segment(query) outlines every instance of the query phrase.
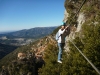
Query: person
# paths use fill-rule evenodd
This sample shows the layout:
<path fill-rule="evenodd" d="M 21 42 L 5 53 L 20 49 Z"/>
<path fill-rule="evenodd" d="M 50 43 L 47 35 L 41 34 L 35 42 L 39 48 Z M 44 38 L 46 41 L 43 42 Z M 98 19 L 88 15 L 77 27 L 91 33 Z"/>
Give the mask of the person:
<path fill-rule="evenodd" d="M 57 41 L 58 43 L 59 50 L 58 54 L 58 58 L 57 62 L 62 63 L 61 59 L 62 61 L 62 52 L 64 48 L 65 42 L 65 37 L 67 36 L 67 32 L 68 26 L 62 25 L 60 29 L 58 30 L 58 34 L 59 36 Z"/>

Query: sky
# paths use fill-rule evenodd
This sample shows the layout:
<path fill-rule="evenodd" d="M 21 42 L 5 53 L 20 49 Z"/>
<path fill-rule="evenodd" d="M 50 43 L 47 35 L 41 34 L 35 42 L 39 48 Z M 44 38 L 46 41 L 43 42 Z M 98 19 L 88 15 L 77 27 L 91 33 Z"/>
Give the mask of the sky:
<path fill-rule="evenodd" d="M 44 27 L 57 26 L 61 25 L 64 17 L 64 9 L 65 11 L 64 4 L 65 0 L 0 0 L 0 32 L 3 31 L 10 31 L 17 30 L 28 29 L 36 27 Z"/>

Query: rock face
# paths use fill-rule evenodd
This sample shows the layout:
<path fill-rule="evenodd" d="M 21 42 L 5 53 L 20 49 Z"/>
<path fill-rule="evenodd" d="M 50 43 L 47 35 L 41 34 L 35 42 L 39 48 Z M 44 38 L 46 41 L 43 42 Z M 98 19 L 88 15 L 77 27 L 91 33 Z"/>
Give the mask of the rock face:
<path fill-rule="evenodd" d="M 99 9 L 100 11 L 100 5 L 99 7 L 100 1 L 98 0 L 94 1 L 90 1 L 90 0 L 89 1 L 85 1 L 84 4 L 83 2 L 82 0 L 65 0 L 65 9 L 66 9 L 64 14 L 64 18 L 63 21 L 69 24 L 69 22 L 71 27 L 74 26 L 75 26 L 74 29 L 76 27 L 75 31 L 72 31 L 70 33 L 68 37 L 67 38 L 66 42 L 68 42 L 70 38 L 71 40 L 75 39 L 76 35 L 77 36 L 81 39 L 82 42 L 82 38 L 83 38 L 85 34 L 81 33 L 85 30 L 82 29 L 82 27 L 85 23 L 85 26 L 93 24 L 94 25 L 100 24 L 99 23 L 99 17 L 97 16 L 99 16 L 98 12 L 100 12 Z M 68 50 L 69 51 L 68 43 L 65 48 L 66 48 L 66 52 Z M 83 6 L 81 8 L 82 2 L 83 4 Z M 80 10 L 77 14 L 77 12 L 80 8 Z M 73 30 L 73 28 L 71 29 Z"/>
<path fill-rule="evenodd" d="M 85 22 L 85 14 L 83 12 L 79 13 L 79 15 L 77 17 L 77 19 L 75 18 L 73 18 L 77 20 L 77 26 L 76 25 L 77 29 L 75 32 L 79 32 L 81 29 L 82 24 Z M 71 17 L 69 15 L 71 14 L 66 11 L 68 10 L 65 10 L 63 22 L 67 22 L 69 17 Z"/>
<path fill-rule="evenodd" d="M 24 53 L 18 53 L 18 58 L 19 60 L 24 59 L 26 58 L 26 54 Z"/>
<path fill-rule="evenodd" d="M 81 29 L 82 24 L 85 22 L 85 14 L 83 13 L 79 13 L 79 15 L 77 21 L 78 23 L 76 32 L 79 32 Z"/>
<path fill-rule="evenodd" d="M 64 13 L 64 17 L 63 22 L 65 23 L 68 19 L 69 14 L 66 9 Z"/>

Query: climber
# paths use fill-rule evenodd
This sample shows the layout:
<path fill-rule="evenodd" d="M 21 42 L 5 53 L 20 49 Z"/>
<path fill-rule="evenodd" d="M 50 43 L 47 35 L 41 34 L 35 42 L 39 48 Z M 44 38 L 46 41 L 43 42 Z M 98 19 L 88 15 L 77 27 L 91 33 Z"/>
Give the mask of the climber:
<path fill-rule="evenodd" d="M 58 33 L 59 37 L 58 35 L 58 41 L 57 39 L 59 50 L 58 57 L 58 61 L 56 62 L 62 63 L 61 59 L 62 61 L 62 53 L 65 43 L 65 38 L 67 34 L 67 32 L 68 26 L 64 25 L 62 25 L 60 29 L 59 29 L 57 33 Z"/>

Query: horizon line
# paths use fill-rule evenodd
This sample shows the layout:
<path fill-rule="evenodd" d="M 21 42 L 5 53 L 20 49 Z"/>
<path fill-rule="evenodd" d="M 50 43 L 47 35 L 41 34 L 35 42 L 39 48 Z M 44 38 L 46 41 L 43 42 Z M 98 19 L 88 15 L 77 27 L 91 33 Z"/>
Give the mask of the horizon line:
<path fill-rule="evenodd" d="M 20 29 L 12 30 L 1 30 L 0 33 L 10 32 L 23 30 L 33 29 L 31 28 L 26 28 L 28 29 L 22 28 L 24 29 Z M 32 28 L 37 28 L 48 27 L 57 27 L 61 25 L 56 25 L 58 26 L 40 26 L 34 27 Z"/>

